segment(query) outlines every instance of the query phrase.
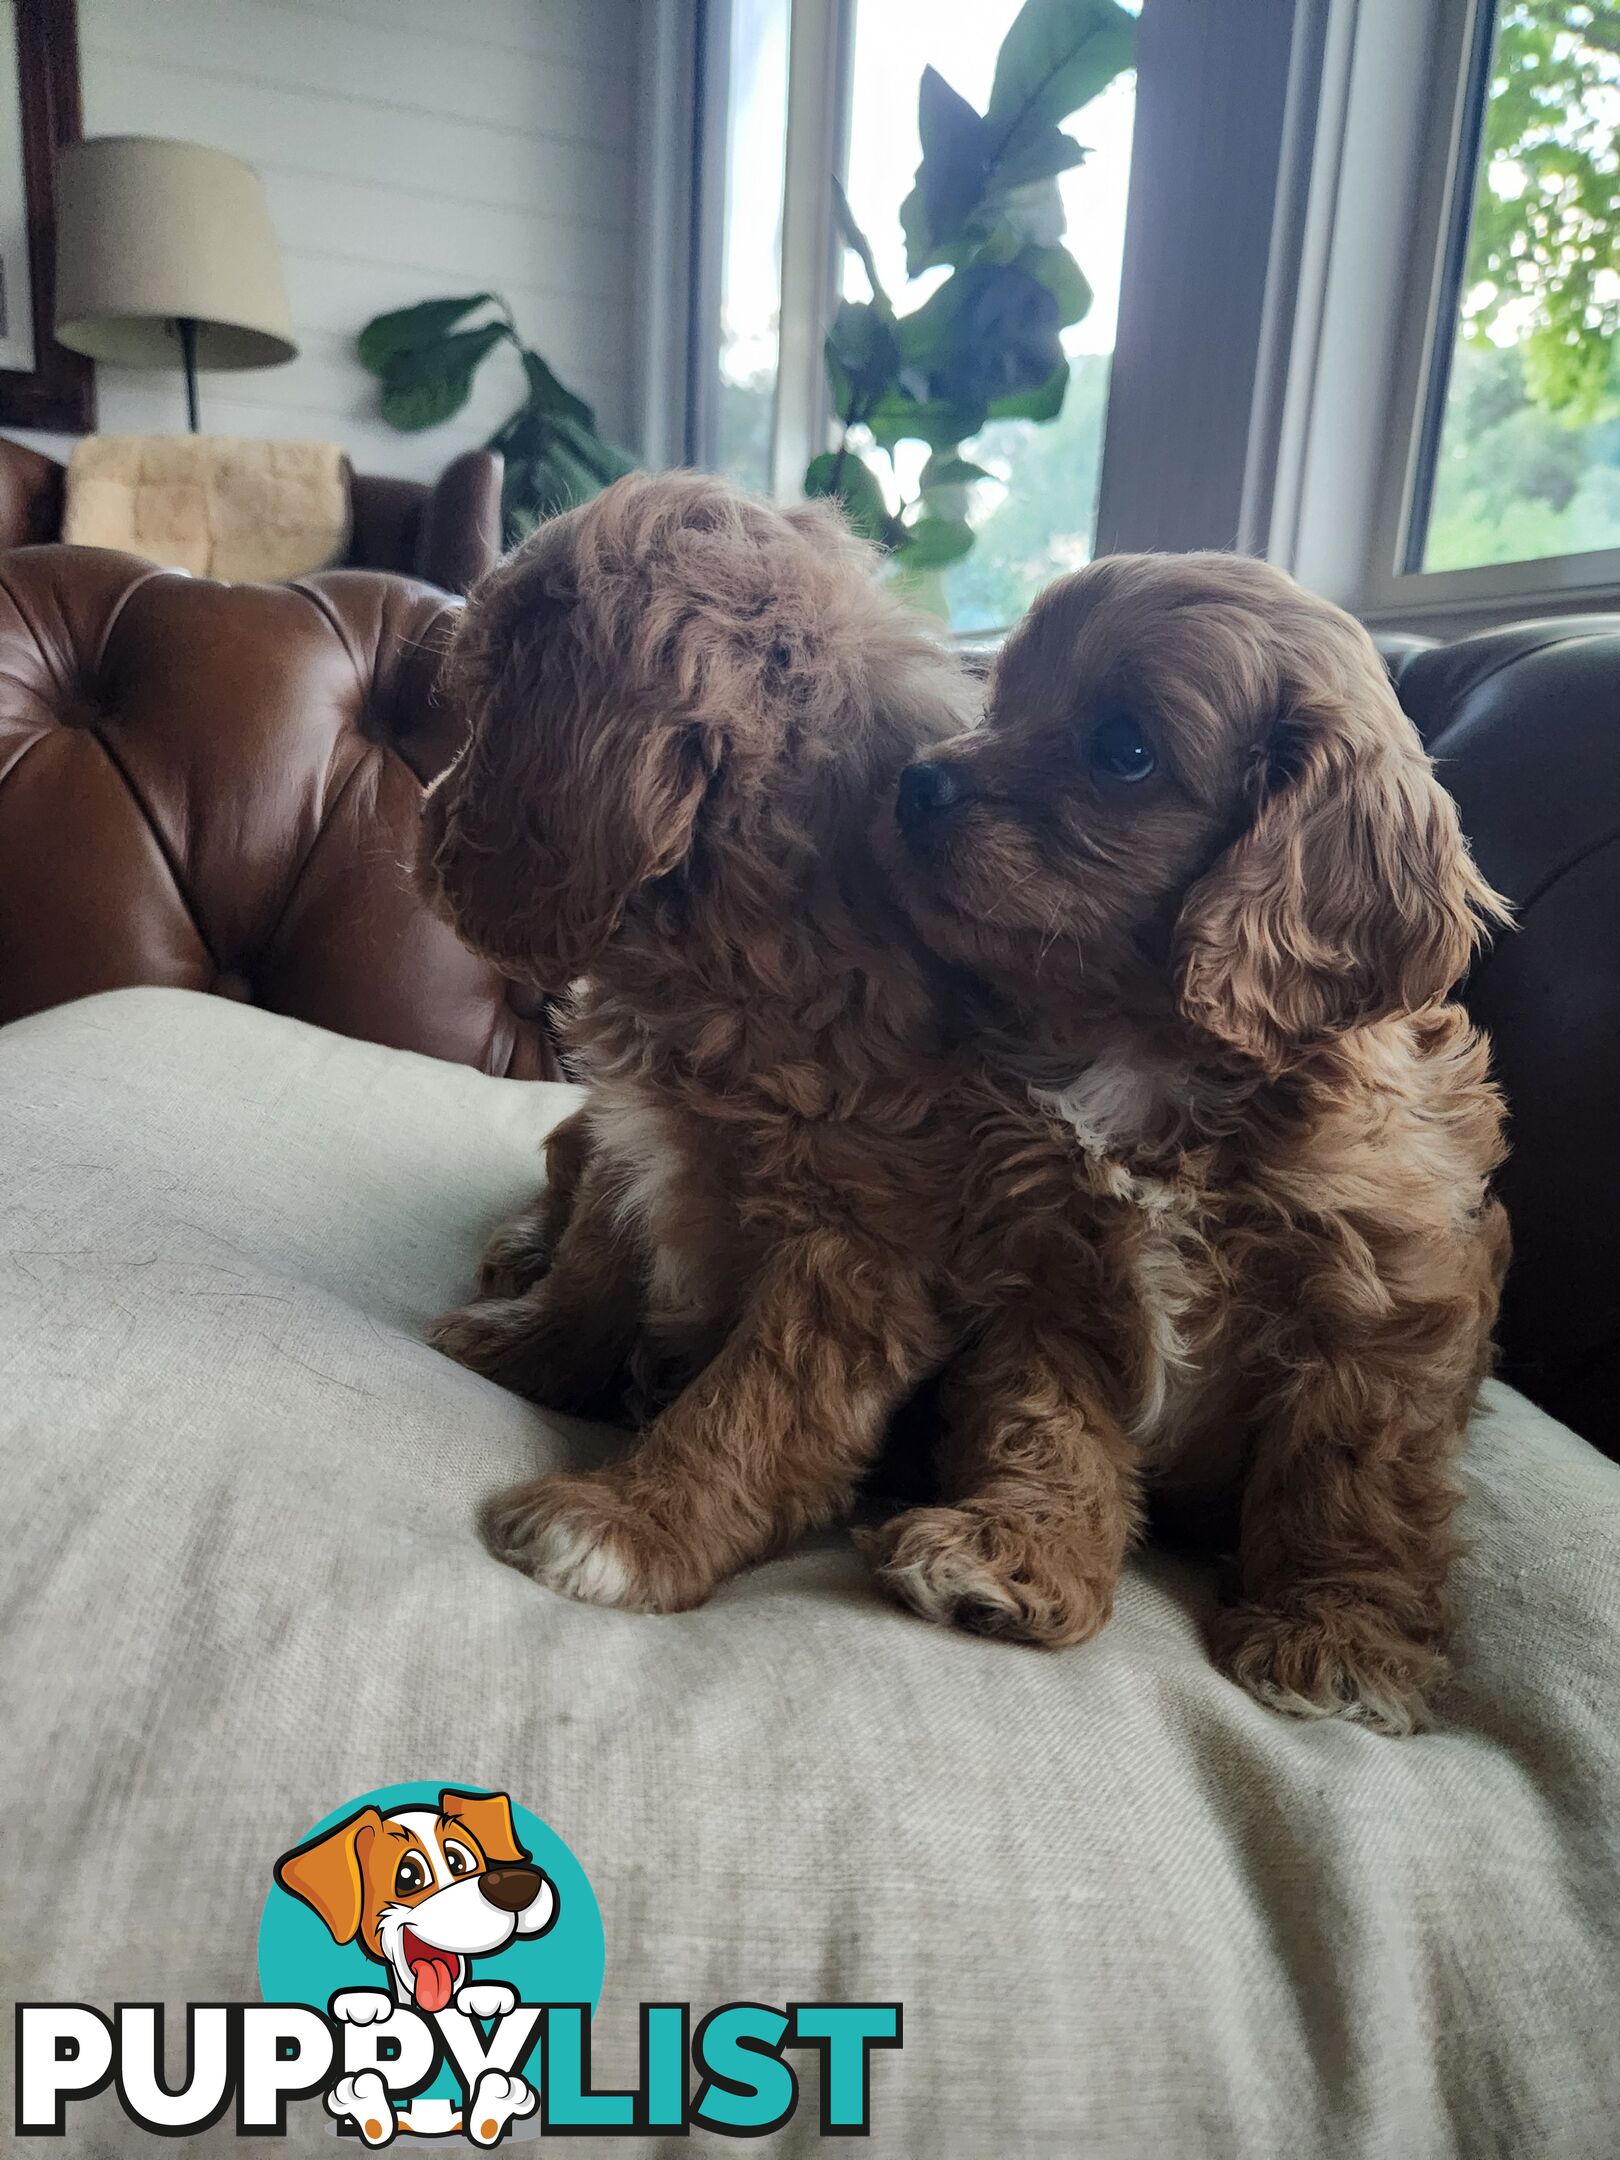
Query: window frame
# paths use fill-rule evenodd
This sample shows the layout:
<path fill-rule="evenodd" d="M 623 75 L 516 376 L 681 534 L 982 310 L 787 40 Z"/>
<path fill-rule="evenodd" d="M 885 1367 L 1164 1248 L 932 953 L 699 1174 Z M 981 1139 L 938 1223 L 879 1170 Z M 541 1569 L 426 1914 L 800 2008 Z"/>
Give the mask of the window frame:
<path fill-rule="evenodd" d="M 1279 466 L 1285 473 L 1268 534 L 1271 557 L 1376 626 L 1454 635 L 1544 611 L 1582 612 L 1613 607 L 1620 596 L 1620 548 L 1451 570 L 1408 568 L 1438 436 L 1456 336 L 1460 256 L 1471 217 L 1483 113 L 1477 102 L 1488 64 L 1495 0 L 1406 0 L 1399 10 L 1380 0 L 1322 0 L 1326 20 L 1306 223 L 1318 236 L 1296 310 Z M 1405 267 L 1389 259 L 1389 236 L 1406 235 Z"/>

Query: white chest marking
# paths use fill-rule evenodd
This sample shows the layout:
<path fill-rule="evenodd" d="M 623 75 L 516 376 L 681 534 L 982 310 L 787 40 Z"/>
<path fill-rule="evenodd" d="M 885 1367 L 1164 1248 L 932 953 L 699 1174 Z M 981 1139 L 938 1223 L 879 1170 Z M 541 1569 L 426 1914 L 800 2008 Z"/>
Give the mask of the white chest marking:
<path fill-rule="evenodd" d="M 699 1319 L 712 1306 L 711 1286 L 698 1279 L 689 1255 L 672 1239 L 680 1164 L 665 1117 L 636 1093 L 602 1090 L 593 1097 L 589 1106 L 593 1138 L 623 1175 L 620 1218 L 643 1238 L 650 1258 L 648 1295 L 651 1312 L 664 1319 Z"/>
<path fill-rule="evenodd" d="M 1173 1447 L 1200 1392 L 1203 1378 L 1189 1344 L 1190 1323 L 1200 1296 L 1195 1266 L 1204 1238 L 1185 1197 L 1167 1180 L 1133 1170 L 1122 1156 L 1158 1126 L 1175 1099 L 1175 1076 L 1168 1068 L 1131 1057 L 1126 1049 L 1109 1049 L 1063 1090 L 1031 1090 L 1035 1104 L 1070 1127 L 1102 1190 L 1135 1210 L 1128 1277 L 1147 1338 L 1146 1371 L 1129 1424 L 1133 1436 L 1160 1452 Z"/>
<path fill-rule="evenodd" d="M 1167 1067 L 1132 1055 L 1126 1046 L 1108 1047 L 1074 1080 L 1061 1090 L 1031 1090 L 1035 1103 L 1070 1126 L 1084 1152 L 1099 1159 L 1138 1144 L 1162 1117 L 1174 1098 L 1174 1076 Z"/>

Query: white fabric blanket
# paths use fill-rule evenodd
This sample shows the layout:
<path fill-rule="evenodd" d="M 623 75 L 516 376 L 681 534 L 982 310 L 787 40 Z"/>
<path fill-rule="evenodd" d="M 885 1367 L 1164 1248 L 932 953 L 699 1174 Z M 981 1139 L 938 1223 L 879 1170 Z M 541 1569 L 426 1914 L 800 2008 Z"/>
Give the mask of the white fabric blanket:
<path fill-rule="evenodd" d="M 594 1459 L 608 1438 L 529 1407 L 435 1355 L 420 1339 L 427 1317 L 465 1292 L 484 1233 L 535 1187 L 538 1143 L 570 1091 L 502 1081 L 184 992 L 118 992 L 0 1029 L 0 1481 L 6 1526 L 0 1588 L 0 1820 L 5 1821 L 0 1973 L 8 1999 L 255 1999 L 254 1939 L 272 1858 L 331 1808 L 389 1780 L 430 1777 L 503 1788 L 551 1823 L 587 1867 L 605 1919 L 608 1976 L 594 2044 L 596 2082 L 633 2081 L 640 2000 L 903 1999 L 904 2048 L 874 2058 L 872 2152 L 898 2156 L 1432 2160 L 1614 2160 L 1620 2126 L 1620 1470 L 1499 1386 L 1471 1435 L 1459 1664 L 1437 1733 L 1404 1741 L 1272 1717 L 1211 1671 L 1199 1632 L 1212 1595 L 1207 1574 L 1156 1552 L 1132 1564 L 1115 1620 L 1096 1644 L 1055 1656 L 944 1633 L 879 1602 L 845 1536 L 832 1534 L 730 1585 L 707 1610 L 659 1620 L 568 1605 L 490 1561 L 473 1530 L 478 1498 L 537 1464 Z M 107 2095 L 69 2118 L 72 2153 L 333 2151 L 320 2109 L 296 2108 L 285 2146 L 239 2146 L 227 2123 L 176 2149 L 132 2131 Z M 810 2067 L 798 2115 L 764 2151 L 820 2151 Z M 699 2133 L 621 2148 L 693 2155 L 734 2149 Z"/>

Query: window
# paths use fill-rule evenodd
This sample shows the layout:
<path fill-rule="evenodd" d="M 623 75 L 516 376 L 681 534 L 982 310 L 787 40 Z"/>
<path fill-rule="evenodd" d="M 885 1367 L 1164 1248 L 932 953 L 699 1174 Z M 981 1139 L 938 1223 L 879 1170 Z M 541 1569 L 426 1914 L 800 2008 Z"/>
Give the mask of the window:
<path fill-rule="evenodd" d="M 1443 571 L 1559 557 L 1620 546 L 1620 148 L 1620 9 L 1607 0 L 1504 0 L 1478 14 L 1467 120 L 1467 148 L 1454 203 L 1446 286 L 1453 342 L 1434 370 L 1426 443 L 1414 493 L 1406 569 Z"/>
<path fill-rule="evenodd" d="M 779 353 L 782 238 L 782 172 L 788 101 L 789 0 L 735 0 L 730 21 L 718 355 L 719 391 L 713 460 L 717 470 L 744 485 L 763 490 L 770 485 L 772 429 Z"/>

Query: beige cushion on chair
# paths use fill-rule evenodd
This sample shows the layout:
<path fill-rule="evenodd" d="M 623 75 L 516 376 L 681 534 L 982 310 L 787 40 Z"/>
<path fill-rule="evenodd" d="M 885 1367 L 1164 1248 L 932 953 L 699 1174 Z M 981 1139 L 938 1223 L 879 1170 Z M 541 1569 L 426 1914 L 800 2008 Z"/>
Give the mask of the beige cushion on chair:
<path fill-rule="evenodd" d="M 230 582 L 283 581 L 340 559 L 346 548 L 350 522 L 350 492 L 346 456 L 338 444 L 186 435 L 167 437 L 88 437 L 74 446 L 67 475 L 62 539 L 70 543 L 120 549 L 169 567 Z"/>
<path fill-rule="evenodd" d="M 509 1790 L 573 1845 L 603 1906 L 608 1975 L 592 2053 L 599 2087 L 635 2079 L 639 2001 L 904 2000 L 905 2047 L 873 2057 L 871 2154 L 899 2160 L 1484 2160 L 1614 2160 L 1620 2092 L 1620 1470 L 1504 1388 L 1490 1387 L 1468 1450 L 1457 1678 L 1435 1734 L 1403 1741 L 1270 1715 L 1211 1670 L 1202 1639 L 1212 1573 L 1153 1551 L 1131 1563 L 1114 1621 L 1093 1645 L 1049 1655 L 937 1630 L 877 1600 L 845 1535 L 828 1534 L 728 1585 L 707 1609 L 662 1619 L 569 1605 L 489 1560 L 473 1529 L 480 1496 L 540 1465 L 589 1462 L 617 1440 L 534 1409 L 433 1354 L 421 1339 L 429 1315 L 466 1293 L 484 1234 L 536 1188 L 540 1135 L 575 1099 L 185 992 L 133 989 L 0 1028 L 0 1482 L 6 1526 L 0 1592 L 1 1993 L 16 2000 L 168 2001 L 173 2064 L 182 2003 L 256 1996 L 255 1935 L 274 1857 L 327 1811 L 387 1781 L 433 1777 Z M 81 2160 L 155 2152 L 105 2096 L 69 2117 Z M 770 2154 L 817 2155 L 814 2060 L 796 2051 L 802 2102 Z M 284 2151 L 321 2158 L 335 2149 L 319 2106 L 295 2106 Z M 698 2157 L 736 2148 L 698 2134 L 605 2149 Z M 241 2151 L 224 2122 L 184 2150 Z"/>

